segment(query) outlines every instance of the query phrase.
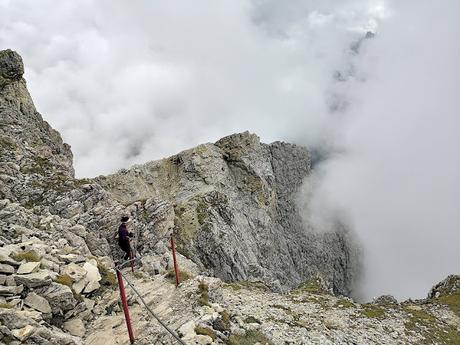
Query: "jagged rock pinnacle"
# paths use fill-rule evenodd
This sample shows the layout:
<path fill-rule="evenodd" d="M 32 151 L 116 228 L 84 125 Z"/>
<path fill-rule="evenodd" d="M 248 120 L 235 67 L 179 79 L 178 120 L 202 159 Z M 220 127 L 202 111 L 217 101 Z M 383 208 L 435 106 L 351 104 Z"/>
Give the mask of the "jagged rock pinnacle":
<path fill-rule="evenodd" d="M 9 49 L 0 51 L 0 87 L 15 81 L 19 81 L 22 77 L 24 73 L 24 67 L 23 62 L 21 56 L 16 52 Z"/>

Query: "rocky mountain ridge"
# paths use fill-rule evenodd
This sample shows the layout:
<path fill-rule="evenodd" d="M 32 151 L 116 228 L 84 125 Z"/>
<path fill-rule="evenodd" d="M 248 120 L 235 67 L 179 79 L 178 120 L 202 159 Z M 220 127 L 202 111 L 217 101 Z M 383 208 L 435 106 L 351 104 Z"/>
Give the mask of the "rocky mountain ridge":
<path fill-rule="evenodd" d="M 454 276 L 435 287 L 426 301 L 398 303 L 388 298 L 369 305 L 360 305 L 347 298 L 333 295 L 349 295 L 359 274 L 360 254 L 350 232 L 339 223 L 335 232 L 319 233 L 301 219 L 295 200 L 297 190 L 311 170 L 309 152 L 301 147 L 281 142 L 262 144 L 256 135 L 247 133 L 235 134 L 211 144 L 205 144 L 162 160 L 150 162 L 94 179 L 75 179 L 70 148 L 36 111 L 23 78 L 24 68 L 21 57 L 11 50 L 0 51 L 0 341 L 6 344 L 107 344 L 108 338 L 115 344 L 127 344 L 113 271 L 114 263 L 120 256 L 113 239 L 120 215 L 128 214 L 134 219 L 135 245 L 141 259 L 135 275 L 128 275 L 156 310 L 189 344 L 316 343 L 416 343 L 425 339 L 452 345 L 458 338 L 458 277 Z M 129 298 L 140 344 L 173 343 L 155 321 L 151 320 L 131 292 Z M 168 279 L 171 262 L 169 238 L 173 233 L 180 251 L 179 259 L 184 281 L 176 291 Z"/>

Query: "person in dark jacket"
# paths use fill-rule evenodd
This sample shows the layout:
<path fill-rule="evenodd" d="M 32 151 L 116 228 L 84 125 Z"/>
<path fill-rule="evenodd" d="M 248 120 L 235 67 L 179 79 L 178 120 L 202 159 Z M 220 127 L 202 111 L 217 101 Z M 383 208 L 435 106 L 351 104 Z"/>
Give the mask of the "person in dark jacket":
<path fill-rule="evenodd" d="M 128 260 L 131 256 L 131 251 L 130 238 L 133 237 L 133 233 L 129 232 L 127 228 L 128 223 L 130 222 L 130 218 L 127 216 L 125 216 L 121 218 L 121 224 L 118 229 L 118 242 L 120 247 L 125 253 L 124 260 Z"/>

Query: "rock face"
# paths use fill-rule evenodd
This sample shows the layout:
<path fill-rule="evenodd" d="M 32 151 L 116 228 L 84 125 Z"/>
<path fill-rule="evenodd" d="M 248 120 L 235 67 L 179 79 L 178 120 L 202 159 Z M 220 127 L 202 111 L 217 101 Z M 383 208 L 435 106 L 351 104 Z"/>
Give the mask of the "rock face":
<path fill-rule="evenodd" d="M 260 279 L 278 291 L 293 287 L 320 272 L 330 282 L 335 292 L 349 295 L 353 280 L 356 276 L 358 255 L 354 245 L 345 229 L 337 229 L 336 233 L 319 234 L 301 222 L 300 211 L 294 201 L 297 192 L 304 179 L 310 172 L 310 155 L 304 147 L 278 142 L 268 145 L 260 143 L 258 136 L 246 132 L 229 136 L 213 144 L 205 144 L 167 159 L 148 163 L 105 177 L 98 178 L 97 182 L 123 204 L 131 204 L 141 200 L 156 198 L 164 200 L 174 205 L 174 233 L 181 252 L 209 270 L 210 274 L 228 281 Z M 150 241 L 146 235 L 140 245 L 141 251 Z"/>
<path fill-rule="evenodd" d="M 15 201 L 19 201 L 24 204 L 45 199 L 50 188 L 60 181 L 73 177 L 72 156 L 69 145 L 64 144 L 59 133 L 50 127 L 36 110 L 27 90 L 25 81 L 22 77 L 24 70 L 22 59 L 17 53 L 10 50 L 0 51 L 0 109 L 1 117 L 0 140 L 0 154 L 1 158 L 0 165 L 0 198 Z"/>

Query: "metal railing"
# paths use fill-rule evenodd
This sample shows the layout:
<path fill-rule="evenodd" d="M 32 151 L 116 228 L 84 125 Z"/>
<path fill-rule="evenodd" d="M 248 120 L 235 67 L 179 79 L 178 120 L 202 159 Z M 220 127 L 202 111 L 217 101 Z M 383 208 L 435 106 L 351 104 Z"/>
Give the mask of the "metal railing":
<path fill-rule="evenodd" d="M 131 258 L 123 262 L 114 267 L 117 274 L 120 293 L 122 301 L 122 305 L 124 310 L 125 316 L 125 320 L 127 324 L 128 332 L 130 339 L 131 343 L 134 343 L 134 337 L 131 325 L 129 314 L 128 306 L 124 289 L 123 280 L 124 279 L 128 285 L 134 292 L 137 296 L 143 305 L 147 310 L 159 323 L 179 344 L 183 345 L 187 345 L 180 337 L 161 320 L 153 311 L 148 305 L 142 296 L 132 283 L 121 270 L 129 264 L 132 266 L 134 262 L 140 260 L 137 258 Z"/>

